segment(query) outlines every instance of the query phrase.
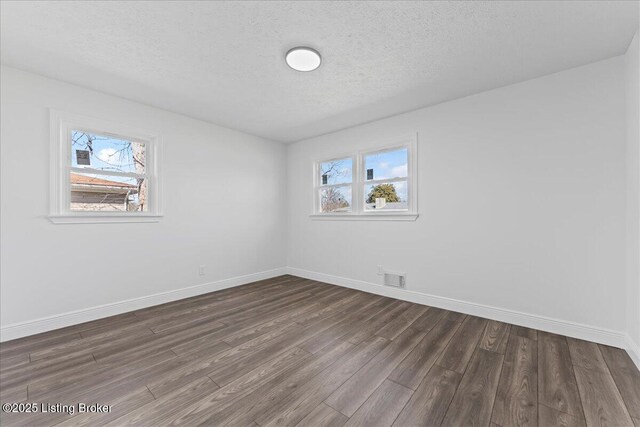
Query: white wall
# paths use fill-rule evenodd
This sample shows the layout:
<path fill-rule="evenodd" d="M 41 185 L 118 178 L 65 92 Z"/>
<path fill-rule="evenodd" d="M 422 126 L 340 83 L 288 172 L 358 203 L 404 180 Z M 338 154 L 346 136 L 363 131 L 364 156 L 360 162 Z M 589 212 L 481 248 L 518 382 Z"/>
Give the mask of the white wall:
<path fill-rule="evenodd" d="M 286 153 L 283 145 L 175 114 L 6 67 L 1 68 L 1 320 L 4 340 L 45 327 L 72 323 L 93 316 L 131 309 L 131 305 L 93 311 L 61 321 L 37 322 L 26 328 L 10 328 L 15 324 L 202 284 L 262 272 L 266 274 L 250 276 L 247 281 L 267 275 L 269 271 L 285 266 L 285 223 Z M 54 225 L 47 219 L 49 179 L 49 108 L 82 114 L 160 132 L 164 143 L 164 217 L 159 223 Z M 143 305 L 216 288 L 204 286 L 189 291 L 137 302 Z M 198 267 L 206 264 L 206 276 L 198 276 Z M 222 284 L 242 283 L 241 277 Z"/>
<path fill-rule="evenodd" d="M 636 363 L 640 364 L 640 53 L 639 36 L 637 32 L 625 56 L 626 79 L 627 137 L 627 272 L 627 316 L 628 332 L 632 342 L 631 345 L 635 347 Z"/>
<path fill-rule="evenodd" d="M 624 56 L 596 63 L 296 143 L 288 148 L 289 198 L 288 261 L 292 272 L 365 287 L 382 282 L 376 272 L 376 265 L 407 273 L 407 281 L 408 297 L 454 307 L 476 307 L 479 314 L 492 315 L 556 331 L 616 343 L 625 327 L 625 135 Z M 312 165 L 315 160 L 379 145 L 389 138 L 413 132 L 418 132 L 419 170 L 419 217 L 416 222 L 322 221 L 310 219 L 312 196 Z M 422 299 L 419 294 L 428 294 L 438 298 Z M 541 324 L 532 322 L 541 318 L 551 318 Z"/>

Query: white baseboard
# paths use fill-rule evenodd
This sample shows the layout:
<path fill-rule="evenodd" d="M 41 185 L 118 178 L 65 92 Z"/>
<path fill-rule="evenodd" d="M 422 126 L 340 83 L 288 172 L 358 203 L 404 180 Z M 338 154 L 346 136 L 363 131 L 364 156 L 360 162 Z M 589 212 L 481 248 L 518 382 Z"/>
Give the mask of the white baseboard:
<path fill-rule="evenodd" d="M 640 346 L 628 335 L 626 335 L 626 350 L 630 357 L 638 368 L 640 371 Z"/>
<path fill-rule="evenodd" d="M 270 278 L 286 274 L 286 267 L 226 279 L 169 291 L 89 308 L 19 323 L 7 325 L 0 328 L 0 342 L 6 341 L 94 320 L 169 302 L 199 295 Z"/>
<path fill-rule="evenodd" d="M 627 349 L 630 341 L 627 337 L 626 333 L 572 322 L 485 305 L 401 289 L 384 286 L 368 282 L 290 267 L 287 268 L 288 274 L 309 279 L 354 289 L 416 303 L 440 308 L 527 327 L 625 349 Z M 636 349 L 636 356 L 635 363 L 638 364 L 637 356 L 640 352 Z"/>

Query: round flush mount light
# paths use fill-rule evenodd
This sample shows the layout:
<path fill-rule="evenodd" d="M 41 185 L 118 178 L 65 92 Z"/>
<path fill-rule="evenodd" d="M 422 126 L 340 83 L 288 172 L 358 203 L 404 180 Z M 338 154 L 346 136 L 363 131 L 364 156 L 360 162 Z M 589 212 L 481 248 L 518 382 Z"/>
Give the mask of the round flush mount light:
<path fill-rule="evenodd" d="M 312 71 L 318 68 L 321 63 L 321 57 L 318 51 L 309 47 L 305 47 L 301 46 L 290 49 L 285 56 L 286 63 L 294 70 L 304 72 Z"/>

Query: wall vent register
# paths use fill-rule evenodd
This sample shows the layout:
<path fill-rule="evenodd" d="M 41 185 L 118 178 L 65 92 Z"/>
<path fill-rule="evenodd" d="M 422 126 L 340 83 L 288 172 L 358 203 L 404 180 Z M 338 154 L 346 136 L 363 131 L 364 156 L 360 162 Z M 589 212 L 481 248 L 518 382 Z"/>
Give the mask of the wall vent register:
<path fill-rule="evenodd" d="M 386 272 L 384 275 L 384 285 L 388 286 L 400 288 L 405 288 L 406 278 L 404 274 Z"/>

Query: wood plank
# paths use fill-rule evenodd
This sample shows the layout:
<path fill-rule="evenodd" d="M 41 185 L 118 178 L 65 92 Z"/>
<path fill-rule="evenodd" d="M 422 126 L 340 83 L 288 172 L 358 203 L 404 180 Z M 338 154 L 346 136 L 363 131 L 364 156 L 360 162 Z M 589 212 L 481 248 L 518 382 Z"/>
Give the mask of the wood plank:
<path fill-rule="evenodd" d="M 153 396 L 145 386 L 140 388 L 124 393 L 107 403 L 111 405 L 111 410 L 107 413 L 92 412 L 78 413 L 74 416 L 56 425 L 56 427 L 85 426 L 105 425 L 121 416 L 139 408 L 155 400 Z"/>
<path fill-rule="evenodd" d="M 254 421 L 262 426 L 293 426 L 298 423 L 321 402 L 325 400 L 329 395 L 376 355 L 388 344 L 388 340 L 377 336 L 370 341 L 366 341 L 355 348 L 353 352 L 331 366 L 300 388 L 297 393 L 279 404 L 273 406 Z"/>
<path fill-rule="evenodd" d="M 139 425 L 143 426 L 164 425 L 169 421 L 172 415 L 174 407 L 180 408 L 190 404 L 212 393 L 218 389 L 217 385 L 207 377 L 203 377 L 184 386 L 179 389 L 174 393 L 140 406 L 131 411 L 127 412 L 122 416 L 110 421 L 107 425 L 115 426 L 128 425 Z"/>
<path fill-rule="evenodd" d="M 445 369 L 437 365 L 434 365 L 410 399 L 394 423 L 393 427 L 418 426 L 430 427 L 440 425 L 452 400 L 456 390 L 461 380 L 462 375 L 456 372 Z"/>
<path fill-rule="evenodd" d="M 74 371 L 73 375 L 68 375 L 54 382 L 29 384 L 29 398 L 38 401 L 54 401 L 58 398 L 65 397 L 70 399 L 86 395 L 91 396 L 96 389 L 107 387 L 111 384 L 123 381 L 128 378 L 136 378 L 159 365 L 166 366 L 165 364 L 173 361 L 176 356 L 170 352 L 162 352 L 155 355 L 139 359 L 135 358 L 128 363 L 115 365 L 105 364 L 99 364 L 101 369 L 87 373 Z"/>
<path fill-rule="evenodd" d="M 252 319 L 262 320 L 269 316 L 276 311 L 293 307 L 304 304 L 312 303 L 316 297 L 314 293 L 307 287 L 303 292 L 289 290 L 261 300 L 261 304 L 257 307 L 247 310 L 242 310 L 232 313 L 227 313 L 218 320 L 222 322 L 231 325 Z"/>
<path fill-rule="evenodd" d="M 28 387 L 25 383 L 11 387 L 6 387 L 2 386 L 0 389 L 0 403 L 17 403 L 26 402 L 28 399 Z"/>
<path fill-rule="evenodd" d="M 338 361 L 344 358 L 355 349 L 354 345 L 337 339 L 296 368 L 276 376 L 248 395 L 241 399 L 236 399 L 233 404 L 209 417 L 206 422 L 218 426 L 226 426 L 247 425 L 252 421 L 270 411 L 273 406 L 281 405 L 288 400 L 290 395 L 296 392 L 317 375 Z"/>
<path fill-rule="evenodd" d="M 409 328 L 370 361 L 360 370 L 334 392 L 325 402 L 332 407 L 350 417 L 354 414 L 357 410 L 375 391 L 395 368 L 413 349 L 426 334 Z"/>
<path fill-rule="evenodd" d="M 329 343 L 341 338 L 350 332 L 361 327 L 362 323 L 367 321 L 385 311 L 389 305 L 389 300 L 385 298 L 379 298 L 363 309 L 355 310 L 351 313 L 343 320 L 299 345 L 299 347 L 311 353 L 316 353 Z"/>
<path fill-rule="evenodd" d="M 72 341 L 30 353 L 30 357 L 31 361 L 35 361 L 65 357 L 74 357 L 82 355 L 91 354 L 101 345 L 105 346 L 116 343 L 117 338 L 124 342 L 128 342 L 137 341 L 139 337 L 147 336 L 148 339 L 153 339 L 154 334 L 149 328 L 133 324 L 126 327 L 108 331 L 79 340 Z"/>
<path fill-rule="evenodd" d="M 633 422 L 631 418 L 620 394 L 610 374 L 601 372 L 578 366 L 574 366 L 575 374 L 579 391 L 583 403 L 584 413 L 588 425 L 603 425 L 626 426 L 633 426 Z"/>
<path fill-rule="evenodd" d="M 351 290 L 347 290 L 351 292 L 345 293 L 342 298 L 336 301 L 332 304 L 296 320 L 296 323 L 305 326 L 321 321 L 329 316 L 349 310 L 367 302 L 367 297 L 370 301 L 374 296 Z"/>
<path fill-rule="evenodd" d="M 122 396 L 144 387 L 144 378 L 133 377 L 96 387 L 89 393 L 84 393 L 76 395 L 64 394 L 66 395 L 57 394 L 52 398 L 43 399 L 44 402 L 98 402 L 109 405 L 118 403 L 122 398 Z M 66 421 L 68 416 L 65 412 L 45 413 L 46 420 L 41 419 L 41 413 L 35 414 L 24 414 L 20 419 L 19 425 L 25 425 L 29 426 L 38 425 L 51 425 Z M 157 366 L 152 368 L 148 372 L 149 375 L 158 375 Z"/>
<path fill-rule="evenodd" d="M 537 416 L 538 412 L 537 379 L 538 364 L 537 359 L 537 342 L 529 339 L 513 335 L 509 339 L 495 401 L 492 417 L 492 422 L 501 426 L 538 426 Z"/>
<path fill-rule="evenodd" d="M 449 320 L 455 321 L 458 322 L 462 322 L 466 319 L 467 315 L 466 314 L 457 312 L 449 311 L 446 315 L 445 317 Z"/>
<path fill-rule="evenodd" d="M 215 321 L 221 321 L 229 323 L 245 320 L 249 318 L 261 315 L 288 303 L 302 300 L 311 297 L 309 293 L 294 289 L 283 288 L 283 289 L 266 296 L 256 294 L 251 302 L 245 297 L 240 297 L 211 304 L 205 306 L 201 306 L 177 316 L 172 315 L 171 320 L 163 319 L 155 325 L 150 328 L 156 333 L 168 331 L 179 331 L 189 327 L 193 324 Z M 302 285 L 305 287 L 311 286 L 309 285 Z"/>
<path fill-rule="evenodd" d="M 387 311 L 367 324 L 357 330 L 353 330 L 341 338 L 353 344 L 358 344 L 374 336 L 375 332 L 377 331 L 387 323 L 397 316 L 409 306 L 407 302 L 396 300 L 387 307 Z"/>
<path fill-rule="evenodd" d="M 296 304 L 292 307 L 290 306 L 284 307 L 283 312 L 280 316 L 270 319 L 269 318 L 257 320 L 251 323 L 245 327 L 240 329 L 234 328 L 227 328 L 228 332 L 224 336 L 223 341 L 231 346 L 235 346 L 240 345 L 257 337 L 287 324 L 294 322 L 298 316 L 308 313 L 319 307 L 315 301 L 310 303 Z M 235 333 L 234 329 L 237 329 Z"/>
<path fill-rule="evenodd" d="M 349 420 L 346 425 L 350 427 L 387 427 L 391 426 L 412 395 L 413 391 L 403 386 L 386 379 L 371 396 L 367 400 L 353 415 Z"/>
<path fill-rule="evenodd" d="M 606 363 L 613 378 L 630 414 L 633 418 L 640 419 L 640 372 L 625 350 L 612 347 L 600 345 L 599 347 Z"/>
<path fill-rule="evenodd" d="M 453 370 L 463 374 L 475 350 L 477 344 L 487 323 L 485 319 L 473 316 L 468 316 L 439 357 L 436 363 L 446 369 Z"/>
<path fill-rule="evenodd" d="M 525 327 L 514 325 L 512 325 L 510 331 L 511 334 L 533 340 L 537 340 L 538 338 L 537 330 L 532 329 Z"/>
<path fill-rule="evenodd" d="M 310 357 L 309 353 L 294 348 L 274 359 L 257 367 L 252 371 L 232 383 L 213 392 L 208 392 L 188 404 L 181 406 L 174 406 L 170 403 L 175 394 L 169 394 L 155 401 L 165 403 L 164 407 L 167 411 L 162 412 L 163 419 L 162 423 L 168 425 L 173 423 L 178 424 L 197 425 L 205 422 L 212 412 L 221 410 L 225 407 L 232 404 L 234 400 L 246 396 L 274 376 L 291 369 Z M 158 411 L 143 407 L 115 421 L 113 426 L 129 424 L 138 419 L 143 420 L 151 416 L 158 417 Z"/>
<path fill-rule="evenodd" d="M 100 346 L 99 349 L 92 352 L 93 355 L 98 362 L 107 363 L 116 363 L 121 360 L 128 358 L 134 355 L 139 358 L 163 351 L 167 351 L 174 347 L 209 334 L 213 331 L 226 329 L 226 325 L 219 322 L 214 322 L 210 323 L 202 324 L 197 327 L 189 328 L 183 331 L 179 331 L 168 333 L 157 334 L 149 339 L 146 337 L 139 337 L 134 340 L 129 339 L 125 340 L 118 340 L 117 345 L 107 346 Z"/>
<path fill-rule="evenodd" d="M 445 319 L 441 319 L 435 327 L 431 329 L 406 358 L 402 360 L 389 376 L 389 379 L 406 387 L 414 390 L 418 387 L 433 365 L 440 354 L 447 345 L 459 327 L 460 323 Z"/>
<path fill-rule="evenodd" d="M 580 397 L 575 379 L 570 352 L 566 340 L 540 331 L 538 335 L 538 403 L 571 415 L 581 417 L 583 413 Z"/>
<path fill-rule="evenodd" d="M 337 427 L 343 426 L 347 422 L 348 418 L 344 415 L 335 410 L 324 403 L 321 403 L 308 415 L 298 424 L 298 426 Z"/>
<path fill-rule="evenodd" d="M 86 322 L 76 325 L 72 325 L 63 329 L 70 332 L 77 332 L 84 338 L 91 336 L 95 330 L 102 328 L 107 327 L 111 330 L 123 328 L 136 323 L 140 320 L 133 312 L 124 313 L 115 315 Z"/>
<path fill-rule="evenodd" d="M 289 324 L 279 330 L 258 337 L 240 346 L 234 347 L 217 355 L 207 362 L 208 368 L 207 375 L 215 382 L 220 385 L 227 385 L 253 369 L 259 364 L 276 357 L 294 347 L 305 337 L 305 331 L 295 324 Z M 191 359 L 198 361 L 200 357 L 199 353 L 190 356 Z"/>
<path fill-rule="evenodd" d="M 583 418 L 570 415 L 556 410 L 540 404 L 538 409 L 539 423 L 540 427 L 586 427 L 586 424 Z"/>
<path fill-rule="evenodd" d="M 479 425 L 488 425 L 490 421 L 504 356 L 498 353 L 477 349 L 463 377 L 444 418 L 442 426 Z"/>
<path fill-rule="evenodd" d="M 313 284 L 303 284 L 299 286 L 274 288 L 271 292 L 253 292 L 246 296 L 236 296 L 226 299 L 213 301 L 204 305 L 197 305 L 177 310 L 172 310 L 158 317 L 146 318 L 145 323 L 156 333 L 173 330 L 173 332 L 191 327 L 193 323 L 197 323 L 216 321 L 233 316 L 257 316 L 265 313 L 267 307 L 291 298 L 303 298 L 308 295 L 307 289 L 313 288 Z"/>
<path fill-rule="evenodd" d="M 269 279 L 205 294 L 163 304 L 134 311 L 135 315 L 142 319 L 153 317 L 154 318 L 161 316 L 167 312 L 172 312 L 178 310 L 182 311 L 186 308 L 197 306 L 204 306 L 211 302 L 228 300 L 240 296 L 246 296 L 247 300 L 252 299 L 251 294 L 257 292 L 263 295 L 267 295 L 270 291 L 282 289 L 286 287 L 290 288 L 299 284 L 306 284 L 312 282 L 305 279 L 295 278 L 280 277 Z"/>
<path fill-rule="evenodd" d="M 342 312 L 323 320 L 304 327 L 297 325 L 293 325 L 292 331 L 284 334 L 248 352 L 240 357 L 236 354 L 233 358 L 227 358 L 223 364 L 220 360 L 217 364 L 216 367 L 209 375 L 218 385 L 226 385 L 252 369 L 256 363 L 263 361 L 275 356 L 289 348 L 299 345 L 333 326 L 350 317 L 357 314 L 358 311 L 366 309 L 369 304 L 374 301 L 369 295 L 363 294 L 363 303 L 358 310 L 354 310 Z M 230 354 L 235 350 L 233 349 L 228 353 Z"/>
<path fill-rule="evenodd" d="M 374 334 L 388 339 L 393 340 L 401 334 L 418 318 L 424 313 L 426 312 L 428 307 L 416 304 L 412 304 L 411 306 L 401 312 L 377 331 Z"/>
<path fill-rule="evenodd" d="M 206 334 L 177 345 L 172 346 L 171 350 L 181 356 L 200 352 L 213 345 L 217 345 L 217 341 L 224 341 L 233 346 L 241 345 L 246 343 L 265 334 L 270 333 L 296 321 L 298 317 L 310 313 L 305 309 L 310 306 L 303 304 L 298 307 L 300 311 L 296 309 L 291 318 L 282 317 L 291 309 L 286 307 L 256 319 L 250 319 L 230 325 L 220 329 L 215 329 Z M 274 319 L 280 319 L 272 324 L 273 327 L 268 327 L 260 331 L 260 326 L 264 323 Z M 329 304 L 329 308 L 334 307 Z M 226 342 L 228 338 L 231 342 Z"/>
<path fill-rule="evenodd" d="M 219 342 L 217 348 L 210 348 L 210 353 L 205 358 L 193 361 L 186 358 L 178 358 L 176 359 L 183 362 L 174 369 L 168 369 L 160 376 L 147 381 L 146 385 L 151 393 L 157 398 L 170 394 L 184 386 L 204 377 L 208 377 L 207 373 L 212 370 L 209 361 L 213 360 L 216 355 L 231 348 L 229 345 L 223 342 Z"/>
<path fill-rule="evenodd" d="M 411 327 L 419 331 L 426 332 L 430 331 L 448 312 L 442 309 L 434 307 L 428 307 L 428 310 L 412 323 Z"/>
<path fill-rule="evenodd" d="M 23 353 L 12 356 L 8 357 L 0 357 L 0 372 L 6 371 L 8 370 L 17 368 L 25 365 L 30 362 L 29 353 Z"/>
<path fill-rule="evenodd" d="M 0 354 L 1 358 L 10 357 L 20 354 L 28 354 L 39 349 L 63 343 L 82 339 L 82 337 L 78 332 L 70 331 L 65 328 L 16 339 L 0 343 Z"/>
<path fill-rule="evenodd" d="M 43 361 L 33 362 L 10 369 L 6 370 L 2 375 L 2 387 L 8 388 L 23 383 L 28 383 L 41 382 L 64 375 L 68 371 L 81 368 L 86 369 L 90 369 L 92 365 L 97 365 L 92 355 L 88 354 L 83 356 Z"/>
<path fill-rule="evenodd" d="M 194 320 L 198 321 L 213 320 L 217 318 L 252 309 L 274 300 L 280 295 L 285 295 L 297 291 L 298 287 L 291 287 L 289 282 L 286 287 L 282 284 L 268 285 L 257 290 L 255 289 L 250 292 L 219 296 L 215 293 L 209 294 L 204 298 L 195 297 L 184 304 L 180 301 L 164 305 L 163 309 L 156 311 L 152 315 L 136 313 L 141 320 L 137 325 L 144 325 L 152 329 L 157 333 L 165 329 L 170 329 L 178 327 L 189 327 L 189 323 Z M 216 316 L 211 320 L 211 314 Z M 305 288 L 310 285 L 301 285 Z M 151 308 L 144 311 L 153 310 Z"/>
<path fill-rule="evenodd" d="M 481 338 L 480 337 L 479 347 L 486 350 L 495 352 L 505 354 L 509 337 L 510 325 L 505 323 L 492 320 L 489 320 Z"/>
<path fill-rule="evenodd" d="M 573 365 L 576 366 L 580 366 L 585 368 L 602 372 L 608 372 L 607 366 L 599 349 L 597 344 L 590 342 L 569 337 L 566 337 Z"/>

